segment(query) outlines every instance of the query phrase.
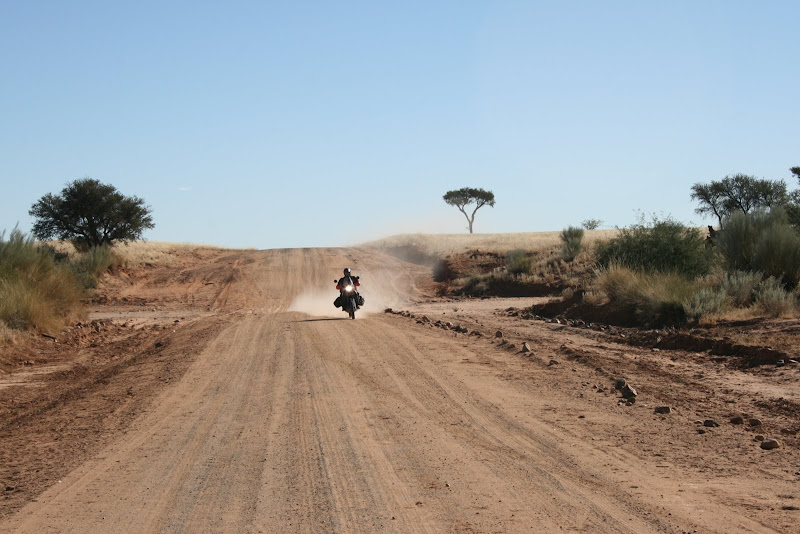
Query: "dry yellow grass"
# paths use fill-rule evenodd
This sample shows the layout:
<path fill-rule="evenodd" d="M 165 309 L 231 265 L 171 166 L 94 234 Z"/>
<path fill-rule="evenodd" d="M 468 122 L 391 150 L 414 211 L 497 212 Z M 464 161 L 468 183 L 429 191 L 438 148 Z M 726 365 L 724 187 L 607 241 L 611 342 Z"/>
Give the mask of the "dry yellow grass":
<path fill-rule="evenodd" d="M 127 243 L 114 244 L 113 251 L 121 257 L 125 265 L 132 266 L 140 266 L 145 264 L 169 266 L 177 262 L 176 252 L 189 252 L 202 249 L 207 250 L 218 250 L 222 248 L 217 246 L 200 244 L 150 241 L 135 241 Z M 62 241 L 48 242 L 60 252 L 75 254 L 75 250 L 71 243 Z"/>
<path fill-rule="evenodd" d="M 365 243 L 361 246 L 382 250 L 398 247 L 413 247 L 427 255 L 443 257 L 449 254 L 476 250 L 504 253 L 517 249 L 521 249 L 532 252 L 540 252 L 560 246 L 560 231 L 548 232 L 507 233 L 489 234 L 401 234 Z M 618 229 L 609 230 L 589 230 L 585 231 L 583 243 L 585 247 L 590 248 L 598 241 L 612 238 L 618 234 Z"/>

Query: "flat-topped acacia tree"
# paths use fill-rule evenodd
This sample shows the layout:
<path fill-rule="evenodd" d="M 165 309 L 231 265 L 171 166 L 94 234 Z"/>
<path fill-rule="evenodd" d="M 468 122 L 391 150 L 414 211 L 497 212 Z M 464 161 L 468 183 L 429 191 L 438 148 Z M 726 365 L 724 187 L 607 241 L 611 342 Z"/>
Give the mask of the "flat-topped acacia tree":
<path fill-rule="evenodd" d="M 446 192 L 442 199 L 449 205 L 457 207 L 464 215 L 468 222 L 468 230 L 471 235 L 473 232 L 473 225 L 476 211 L 485 205 L 492 207 L 495 205 L 495 198 L 493 193 L 480 188 L 473 188 L 466 187 L 459 189 Z M 474 203 L 475 207 L 469 215 L 465 208 Z"/>
<path fill-rule="evenodd" d="M 129 241 L 140 239 L 143 231 L 154 227 L 150 209 L 145 205 L 144 200 L 136 196 L 128 197 L 121 194 L 114 186 L 89 178 L 83 178 L 67 184 L 59 195 L 46 194 L 31 207 L 29 214 L 36 219 L 32 232 L 40 241 L 54 238 L 71 241 L 80 251 L 121 241 Z"/>

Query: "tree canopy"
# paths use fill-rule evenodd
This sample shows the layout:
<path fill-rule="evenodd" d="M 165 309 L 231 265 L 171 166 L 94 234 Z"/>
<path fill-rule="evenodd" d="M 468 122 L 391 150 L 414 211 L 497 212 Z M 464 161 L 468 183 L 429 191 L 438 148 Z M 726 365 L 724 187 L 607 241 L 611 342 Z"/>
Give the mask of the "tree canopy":
<path fill-rule="evenodd" d="M 49 193 L 40 198 L 30 209 L 29 214 L 36 219 L 32 232 L 40 241 L 54 238 L 71 241 L 77 248 L 82 249 L 112 244 L 118 241 L 128 241 L 140 239 L 144 231 L 154 227 L 150 209 L 145 204 L 144 200 L 136 196 L 126 197 L 113 186 L 87 177 L 67 184 L 59 195 Z"/>
<path fill-rule="evenodd" d="M 475 188 L 465 187 L 460 189 L 446 192 L 443 196 L 444 201 L 449 205 L 457 207 L 463 213 L 467 220 L 469 233 L 473 234 L 473 225 L 476 211 L 485 205 L 492 207 L 495 205 L 495 198 L 493 193 L 480 188 Z M 469 215 L 467 212 L 466 207 L 474 203 L 475 207 Z"/>
<path fill-rule="evenodd" d="M 708 183 L 697 183 L 692 186 L 691 198 L 701 204 L 696 210 L 698 214 L 716 216 L 721 227 L 724 218 L 736 211 L 740 211 L 746 214 L 757 208 L 770 208 L 778 206 L 785 206 L 790 199 L 785 181 L 761 179 L 743 174 L 736 174 L 731 176 L 727 176 L 721 180 Z"/>

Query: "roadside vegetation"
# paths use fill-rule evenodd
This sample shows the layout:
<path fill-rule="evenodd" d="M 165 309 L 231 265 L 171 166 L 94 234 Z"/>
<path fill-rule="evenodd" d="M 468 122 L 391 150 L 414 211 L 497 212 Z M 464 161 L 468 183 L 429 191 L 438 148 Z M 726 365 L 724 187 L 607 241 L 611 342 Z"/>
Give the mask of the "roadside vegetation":
<path fill-rule="evenodd" d="M 87 291 L 96 287 L 99 276 L 122 261 L 109 247 L 94 247 L 83 252 L 65 253 L 50 245 L 36 243 L 32 236 L 26 235 L 15 228 L 6 237 L 5 232 L 0 233 L 0 340 L 13 340 L 19 332 L 33 330 L 45 333 L 57 332 L 68 322 L 76 320 L 83 315 L 83 302 Z"/>
<path fill-rule="evenodd" d="M 0 232 L 0 341 L 15 340 L 20 332 L 58 333 L 64 325 L 82 316 L 87 293 L 97 287 L 99 277 L 110 269 L 120 266 L 124 260 L 113 248 L 116 244 L 139 239 L 143 231 L 154 226 L 149 209 L 141 198 L 124 196 L 112 186 L 90 178 L 84 178 L 67 184 L 60 194 L 46 194 L 31 206 L 30 214 L 35 220 L 32 233 L 28 236 L 15 227 L 7 236 L 5 231 Z M 62 242 L 50 243 L 45 240 L 57 237 Z"/>
<path fill-rule="evenodd" d="M 641 217 L 633 226 L 611 230 L 597 230 L 603 221 L 589 218 L 560 232 L 450 235 L 399 235 L 364 245 L 413 261 L 431 265 L 442 294 L 478 297 L 495 296 L 560 296 L 570 304 L 595 308 L 594 319 L 605 315 L 645 326 L 671 326 L 728 319 L 746 319 L 758 317 L 791 317 L 800 315 L 800 190 L 789 191 L 785 180 L 768 180 L 739 173 L 707 184 L 699 183 L 691 187 L 691 198 L 698 203 L 697 213 L 716 218 L 718 227 L 696 228 L 666 216 Z M 793 167 L 790 171 L 800 181 L 800 167 Z"/>

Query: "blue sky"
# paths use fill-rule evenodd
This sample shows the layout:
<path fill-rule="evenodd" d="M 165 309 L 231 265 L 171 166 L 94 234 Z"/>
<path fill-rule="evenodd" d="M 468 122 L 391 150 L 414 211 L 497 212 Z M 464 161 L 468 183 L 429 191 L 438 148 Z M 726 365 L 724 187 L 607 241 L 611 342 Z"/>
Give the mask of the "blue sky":
<path fill-rule="evenodd" d="M 43 194 L 60 191 L 67 182 L 86 175 L 114 185 L 124 194 L 141 196 L 152 206 L 156 227 L 145 235 L 149 239 L 263 248 L 344 245 L 399 232 L 464 233 L 464 217 L 440 199 L 446 190 L 469 186 L 493 190 L 498 204 L 477 212 L 475 232 L 555 231 L 588 218 L 600 218 L 607 227 L 631 225 L 638 212 L 670 214 L 686 223 L 703 224 L 688 196 L 691 184 L 739 172 L 786 181 L 797 189 L 787 168 L 800 164 L 800 32 L 800 2 L 499 1 L 349 2 L 60 2 L 5 0 L 0 7 L 0 228 L 30 230 L 29 207 Z"/>

